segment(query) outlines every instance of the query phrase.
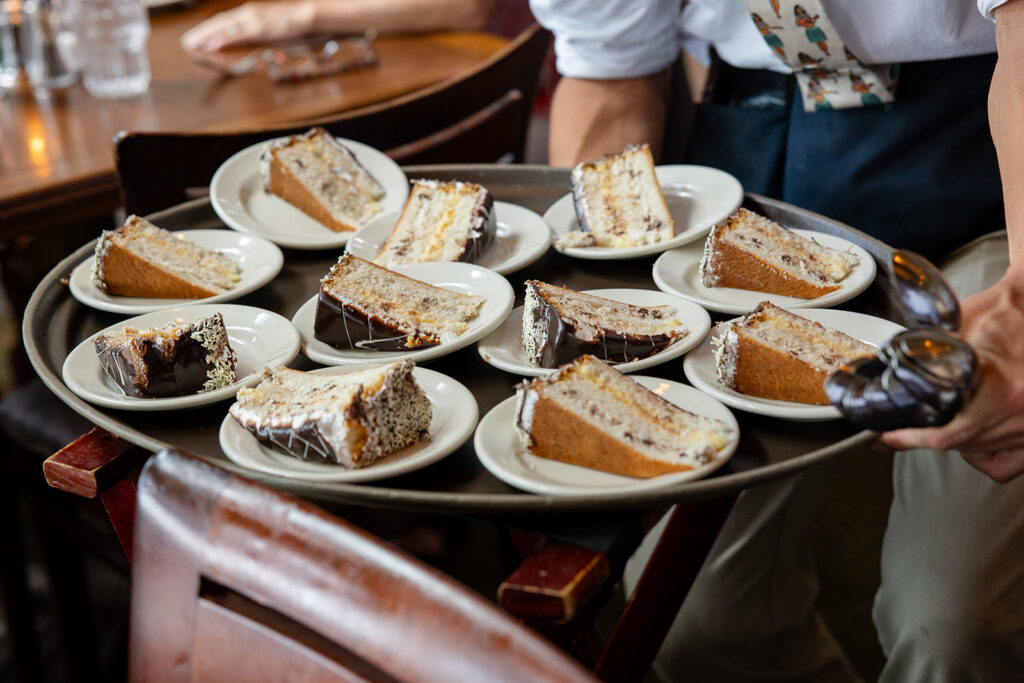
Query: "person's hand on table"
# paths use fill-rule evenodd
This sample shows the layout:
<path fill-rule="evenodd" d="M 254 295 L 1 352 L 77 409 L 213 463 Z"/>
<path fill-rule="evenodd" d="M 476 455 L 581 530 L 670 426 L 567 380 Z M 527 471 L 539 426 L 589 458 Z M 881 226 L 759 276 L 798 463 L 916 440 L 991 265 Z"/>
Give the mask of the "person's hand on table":
<path fill-rule="evenodd" d="M 182 46 L 189 50 L 202 51 L 214 51 L 235 46 L 267 43 L 298 38 L 312 33 L 314 29 L 315 4 L 310 2 L 274 1 L 270 2 L 249 2 L 233 9 L 216 14 L 185 32 L 181 39 Z"/>
<path fill-rule="evenodd" d="M 967 462 L 998 482 L 1008 481 L 1024 473 L 1024 271 L 1012 269 L 995 285 L 962 301 L 962 324 L 959 335 L 973 347 L 979 359 L 979 377 L 975 392 L 954 419 L 944 427 L 896 430 L 884 433 L 881 442 L 897 451 L 920 447 L 960 451 Z"/>

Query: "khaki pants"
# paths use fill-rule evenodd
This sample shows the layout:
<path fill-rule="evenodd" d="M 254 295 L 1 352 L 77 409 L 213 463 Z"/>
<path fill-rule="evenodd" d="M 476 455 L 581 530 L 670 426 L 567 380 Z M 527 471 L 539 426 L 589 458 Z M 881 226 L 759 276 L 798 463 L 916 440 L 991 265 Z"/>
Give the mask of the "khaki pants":
<path fill-rule="evenodd" d="M 888 662 L 881 676 L 883 681 L 1024 681 L 1024 476 L 1000 486 L 969 466 L 957 454 L 920 450 L 896 455 L 894 467 L 894 497 L 882 551 L 882 584 L 875 601 L 873 615 Z M 857 675 L 814 609 L 817 582 L 805 535 L 835 471 L 835 464 L 826 464 L 786 480 L 742 493 L 655 661 L 655 675 L 666 681 L 856 681 Z M 1004 273 L 1008 262 L 1005 232 L 982 237 L 954 253 L 942 267 L 962 298 L 992 284 Z M 626 570 L 626 587 L 632 589 L 660 531 L 660 526 L 651 533 Z"/>

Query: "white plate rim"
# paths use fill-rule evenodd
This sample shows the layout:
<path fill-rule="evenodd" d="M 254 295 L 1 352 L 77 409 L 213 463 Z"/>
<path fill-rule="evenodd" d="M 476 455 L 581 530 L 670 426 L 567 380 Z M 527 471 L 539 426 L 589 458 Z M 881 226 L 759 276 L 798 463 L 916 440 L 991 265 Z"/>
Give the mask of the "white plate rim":
<path fill-rule="evenodd" d="M 712 179 L 710 184 L 720 183 L 722 188 L 706 190 L 711 194 L 724 196 L 722 208 L 718 209 L 668 240 L 654 244 L 619 249 L 607 247 L 557 247 L 557 240 L 565 234 L 579 226 L 570 192 L 556 200 L 542 216 L 552 230 L 552 246 L 561 253 L 577 258 L 593 260 L 628 259 L 640 258 L 660 253 L 700 239 L 707 234 L 714 225 L 739 208 L 743 200 L 743 187 L 737 179 L 727 172 L 713 167 L 689 164 L 657 165 L 655 169 L 660 184 L 680 183 L 697 184 L 689 181 L 685 174 L 699 174 L 704 176 L 704 182 L 708 184 L 707 178 Z"/>
<path fill-rule="evenodd" d="M 525 246 L 513 251 L 511 255 L 495 263 L 488 263 L 486 249 L 482 259 L 473 263 L 503 275 L 512 273 L 528 266 L 544 255 L 551 245 L 550 228 L 540 215 L 525 207 L 508 202 L 494 201 L 494 213 L 501 229 L 503 223 L 511 228 L 507 235 L 526 239 Z M 377 256 L 378 251 L 374 247 L 382 243 L 378 238 L 378 232 L 386 236 L 394 226 L 400 215 L 401 211 L 379 215 L 355 232 L 349 240 L 346 248 L 347 252 L 371 261 Z M 384 225 L 389 225 L 385 233 Z M 495 241 L 502 239 L 496 236 Z"/>
<path fill-rule="evenodd" d="M 760 301 L 767 300 L 780 307 L 794 309 L 823 308 L 837 305 L 853 298 L 867 289 L 874 280 L 877 268 L 874 258 L 863 248 L 844 238 L 826 233 L 803 229 L 791 229 L 796 233 L 813 239 L 824 246 L 841 250 L 851 250 L 860 260 L 852 273 L 840 283 L 839 289 L 812 299 L 802 299 L 775 294 L 732 288 L 719 288 L 730 297 L 738 299 L 737 303 L 709 297 L 700 293 L 678 287 L 666 279 L 666 273 L 685 268 L 699 267 L 704 245 L 691 244 L 665 252 L 656 260 L 652 270 L 652 276 L 657 287 L 663 291 L 691 300 L 712 311 L 729 314 L 744 314 L 754 309 Z"/>
<path fill-rule="evenodd" d="M 146 412 L 188 409 L 208 405 L 232 398 L 240 387 L 250 385 L 256 381 L 259 371 L 266 366 L 288 365 L 299 353 L 300 335 L 288 319 L 276 313 L 260 308 L 235 304 L 204 304 L 176 309 L 162 309 L 124 320 L 103 329 L 83 340 L 69 353 L 62 367 L 62 378 L 68 389 L 87 402 L 104 407 L 122 410 Z M 220 311 L 225 317 L 225 325 L 230 328 L 233 324 L 228 317 L 268 315 L 274 324 L 275 334 L 282 335 L 280 353 L 261 360 L 248 375 L 238 379 L 230 385 L 209 392 L 168 398 L 136 398 L 117 393 L 106 377 L 101 378 L 105 391 L 98 391 L 78 379 L 77 373 L 97 372 L 102 374 L 93 346 L 93 340 L 99 334 L 132 325 L 137 325 L 145 328 L 158 326 L 163 323 L 144 320 L 163 314 L 167 316 L 164 322 L 170 322 L 176 313 L 185 318 L 194 319 L 210 315 Z M 87 361 L 79 371 L 72 366 L 79 361 Z"/>
<path fill-rule="evenodd" d="M 453 341 L 419 350 L 374 352 L 375 357 L 367 357 L 368 352 L 341 351 L 313 338 L 313 323 L 318 295 L 314 294 L 296 311 L 291 320 L 301 337 L 301 352 L 312 361 L 325 365 L 348 365 L 353 363 L 378 362 L 410 358 L 418 363 L 444 356 L 471 345 L 491 332 L 505 320 L 513 308 L 515 297 L 512 287 L 504 277 L 488 269 L 473 264 L 445 262 L 421 262 L 398 267 L 396 271 L 431 284 L 436 284 L 450 280 L 458 280 L 473 294 L 485 297 L 485 301 L 476 320 L 472 323 L 468 331 Z M 477 271 L 491 289 L 484 291 L 473 289 L 471 275 Z"/>
<path fill-rule="evenodd" d="M 701 343 L 711 329 L 711 317 L 704 308 L 692 302 L 665 292 L 632 288 L 604 288 L 580 291 L 584 293 L 639 305 L 646 303 L 636 300 L 627 300 L 620 297 L 644 297 L 654 305 L 671 305 L 677 308 L 684 307 L 687 312 L 685 323 L 690 329 L 686 336 L 652 356 L 631 362 L 612 365 L 617 371 L 626 374 L 650 368 L 680 357 Z M 507 350 L 507 346 L 499 345 L 501 339 L 508 336 L 506 328 L 513 325 L 521 327 L 522 305 L 513 309 L 502 324 L 478 342 L 477 349 L 482 359 L 489 364 L 503 371 L 523 376 L 537 377 L 556 372 L 558 368 L 542 368 L 525 364 L 511 363 L 494 354 L 494 349 Z M 663 296 L 652 301 L 658 294 Z M 517 337 L 521 340 L 521 332 Z"/>
<path fill-rule="evenodd" d="M 180 235 L 204 248 L 212 248 L 203 242 L 211 232 L 221 236 L 232 236 L 237 238 L 238 248 L 242 251 L 242 244 L 247 241 L 252 242 L 251 255 L 267 259 L 267 265 L 247 279 L 247 269 L 242 269 L 242 279 L 237 287 L 225 293 L 199 299 L 142 299 L 146 301 L 159 301 L 160 303 L 137 303 L 141 298 L 135 297 L 108 295 L 97 288 L 91 281 L 91 276 L 95 255 L 91 254 L 73 269 L 69 277 L 69 289 L 73 297 L 81 303 L 96 309 L 114 313 L 139 314 L 165 309 L 200 304 L 234 301 L 258 289 L 275 278 L 282 269 L 284 261 L 283 253 L 276 244 L 260 236 L 221 229 L 172 230 L 172 235 Z"/>
<path fill-rule="evenodd" d="M 258 449 L 259 457 L 275 461 L 287 462 L 289 456 L 276 453 L 259 443 L 255 436 L 235 421 L 230 414 L 225 415 L 218 432 L 221 449 L 229 460 L 248 469 L 266 474 L 304 481 L 358 483 L 394 477 L 424 468 L 441 460 L 458 450 L 472 435 L 478 423 L 479 408 L 474 396 L 463 384 L 445 374 L 418 366 L 413 369 L 414 376 L 437 410 L 441 383 L 448 382 L 451 393 L 444 404 L 452 406 L 445 413 L 445 420 L 440 427 L 438 436 L 444 435 L 443 439 L 434 439 L 415 453 L 403 456 L 392 462 L 388 460 L 417 445 L 410 446 L 367 467 L 349 471 L 339 466 L 311 463 L 303 465 L 326 468 L 324 473 L 305 472 L 274 464 L 254 466 L 252 462 L 253 456 L 240 453 L 234 449 L 232 438 L 244 441 L 248 448 Z M 311 371 L 316 374 L 334 375 L 382 365 L 382 363 L 363 363 L 321 368 Z"/>
<path fill-rule="evenodd" d="M 210 181 L 209 198 L 212 207 L 220 219 L 229 227 L 240 232 L 259 235 L 283 247 L 301 250 L 318 250 L 344 247 L 354 231 L 334 232 L 281 199 L 269 195 L 267 199 L 280 201 L 284 210 L 290 209 L 296 213 L 290 220 L 311 231 L 310 236 L 304 239 L 281 238 L 266 234 L 258 218 L 251 215 L 241 200 L 240 187 L 255 178 L 261 189 L 262 182 L 259 178 L 259 154 L 267 145 L 286 138 L 277 137 L 252 145 L 233 154 L 217 170 Z M 386 192 L 382 213 L 403 206 L 409 194 L 408 179 L 400 166 L 384 153 L 363 143 L 345 138 L 334 138 L 351 150 L 363 166 L 371 170 Z"/>
<path fill-rule="evenodd" d="M 672 397 L 685 398 L 681 407 L 697 414 L 721 419 L 733 428 L 735 437 L 719 456 L 712 462 L 690 471 L 666 474 L 646 479 L 637 479 L 544 459 L 527 452 L 518 444 L 513 430 L 516 396 L 509 397 L 495 406 L 479 420 L 474 437 L 474 447 L 479 461 L 491 474 L 508 485 L 537 495 L 579 496 L 609 493 L 632 493 L 668 487 L 708 476 L 728 462 L 737 449 L 740 437 L 740 427 L 735 417 L 726 405 L 690 386 L 663 378 L 647 376 L 633 376 L 634 380 L 652 390 L 660 385 L 666 385 L 674 391 L 666 399 L 679 405 Z M 614 483 L 608 486 L 592 487 L 550 483 L 518 474 L 503 465 L 503 459 L 514 458 L 522 461 L 524 470 L 534 470 L 538 466 L 602 478 Z M 492 448 L 487 439 L 503 440 Z M 505 444 L 511 435 L 512 444 Z"/>
<path fill-rule="evenodd" d="M 843 414 L 832 405 L 813 405 L 749 396 L 720 385 L 715 374 L 712 341 L 719 332 L 716 327 L 705 339 L 703 343 L 688 354 L 683 363 L 684 373 L 691 384 L 729 406 L 747 412 L 796 421 L 825 421 L 841 419 Z M 906 329 L 900 324 L 878 317 L 841 309 L 819 308 L 793 309 L 794 314 L 810 319 L 876 346 L 883 344 L 895 334 Z M 877 333 L 862 334 L 864 324 L 875 326 Z"/>

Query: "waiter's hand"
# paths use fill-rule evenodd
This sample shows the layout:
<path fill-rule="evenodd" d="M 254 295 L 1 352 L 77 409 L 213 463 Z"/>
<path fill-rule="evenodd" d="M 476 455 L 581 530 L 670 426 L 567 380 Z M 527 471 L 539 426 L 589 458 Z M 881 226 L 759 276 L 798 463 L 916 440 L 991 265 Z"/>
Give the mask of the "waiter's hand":
<path fill-rule="evenodd" d="M 962 324 L 959 335 L 974 348 L 979 360 L 978 384 L 972 397 L 950 423 L 938 428 L 893 430 L 882 435 L 881 442 L 897 451 L 923 447 L 941 450 L 958 450 L 970 464 L 998 482 L 1007 482 L 1024 472 L 1024 273 L 1013 274 L 1012 270 L 997 284 L 962 301 Z"/>

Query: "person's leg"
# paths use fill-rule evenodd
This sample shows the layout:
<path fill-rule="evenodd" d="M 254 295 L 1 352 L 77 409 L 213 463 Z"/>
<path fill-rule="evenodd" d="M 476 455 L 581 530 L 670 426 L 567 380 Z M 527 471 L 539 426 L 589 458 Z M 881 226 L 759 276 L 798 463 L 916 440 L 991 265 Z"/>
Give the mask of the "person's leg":
<path fill-rule="evenodd" d="M 846 682 L 858 680 L 850 664 L 813 608 L 819 587 L 806 540 L 806 530 L 827 491 L 835 471 L 835 463 L 819 466 L 799 475 L 742 492 L 670 630 L 654 664 L 655 673 L 664 681 L 769 681 Z M 624 579 L 627 589 L 631 590 L 659 536 L 660 524 L 647 538 L 627 567 Z"/>
<path fill-rule="evenodd" d="M 877 595 L 873 614 L 883 650 L 888 658 L 880 681 L 1020 681 L 1024 664 L 1024 478 L 999 485 L 968 465 L 957 453 L 917 450 L 897 454 L 894 466 L 894 501 L 883 547 L 882 584 Z"/>
<path fill-rule="evenodd" d="M 888 661 L 882 676 L 882 681 L 999 681 L 1020 679 L 1024 664 L 1024 477 L 999 485 L 969 466 L 957 453 L 917 450 L 897 454 L 894 466 L 894 500 L 883 547 L 882 584 L 876 598 L 873 614 Z M 1005 271 L 1009 261 L 1005 232 L 981 238 L 954 253 L 942 268 L 961 298 L 992 285 Z"/>
<path fill-rule="evenodd" d="M 742 492 L 671 629 L 653 667 L 658 676 L 667 681 L 854 681 L 858 678 L 813 607 L 818 585 L 805 534 L 835 471 L 829 464 L 797 476 Z M 746 191 L 775 197 L 780 194 L 790 110 L 777 75 L 724 69 L 711 102 L 698 106 L 685 162 L 717 167 L 736 175 Z M 651 532 L 625 571 L 625 587 L 631 591 L 660 534 L 660 526 Z"/>

